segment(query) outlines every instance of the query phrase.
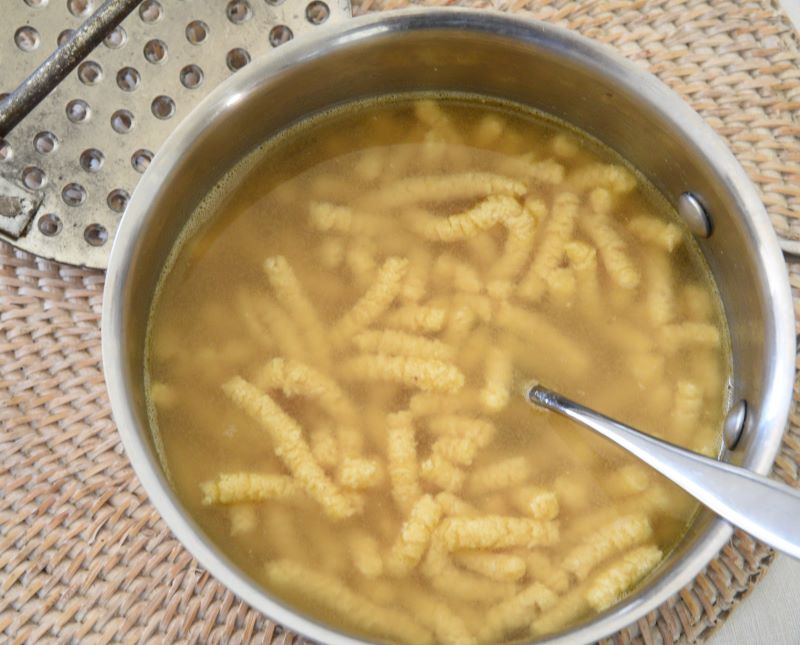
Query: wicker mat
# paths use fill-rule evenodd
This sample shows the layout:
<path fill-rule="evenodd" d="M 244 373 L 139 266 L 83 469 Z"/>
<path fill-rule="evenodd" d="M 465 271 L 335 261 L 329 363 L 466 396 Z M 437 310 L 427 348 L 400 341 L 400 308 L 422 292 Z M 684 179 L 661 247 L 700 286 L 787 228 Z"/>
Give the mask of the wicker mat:
<path fill-rule="evenodd" d="M 104 275 L 98 272 L 49 263 L 0 244 L 0 528 L 0 641 L 18 643 L 135 641 L 225 643 L 251 642 L 282 643 L 303 642 L 245 605 L 203 571 L 175 539 L 149 503 L 126 458 L 112 422 L 101 368 L 99 323 Z M 685 96 L 728 141 L 762 191 L 777 230 L 787 239 L 800 240 L 800 145 L 797 140 L 800 73 L 797 42 L 777 9 L 767 2 L 591 2 L 515 3 L 499 0 L 497 8 L 518 10 L 566 25 L 611 44 L 649 68 Z M 702 642 L 758 580 L 773 557 L 770 550 L 740 533 L 693 583 L 649 615 L 608 641 L 653 643 Z M 800 457 L 800 414 L 796 405 L 774 474 L 798 486 Z M 800 314 L 800 263 L 790 266 L 796 306 Z M 356 5 L 357 13 L 378 8 L 378 3 L 368 0 Z M 796 380 L 795 401 L 800 398 Z"/>

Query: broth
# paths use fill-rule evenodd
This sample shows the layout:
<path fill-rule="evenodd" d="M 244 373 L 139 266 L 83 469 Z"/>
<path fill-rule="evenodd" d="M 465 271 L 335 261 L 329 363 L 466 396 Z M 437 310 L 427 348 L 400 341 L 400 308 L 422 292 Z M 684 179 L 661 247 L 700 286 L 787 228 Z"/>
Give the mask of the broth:
<path fill-rule="evenodd" d="M 165 468 L 183 504 L 218 546 L 251 577 L 301 611 L 347 631 L 386 642 L 425 643 L 511 642 L 569 628 L 620 601 L 681 540 L 698 504 L 623 450 L 558 416 L 533 409 L 522 397 L 523 386 L 533 379 L 653 435 L 712 456 L 718 454 L 730 372 L 728 339 L 714 282 L 688 231 L 653 188 L 601 145 L 539 114 L 473 97 L 400 97 L 341 108 L 294 127 L 261 148 L 228 177 L 194 216 L 162 275 L 149 326 L 147 378 L 151 418 Z"/>

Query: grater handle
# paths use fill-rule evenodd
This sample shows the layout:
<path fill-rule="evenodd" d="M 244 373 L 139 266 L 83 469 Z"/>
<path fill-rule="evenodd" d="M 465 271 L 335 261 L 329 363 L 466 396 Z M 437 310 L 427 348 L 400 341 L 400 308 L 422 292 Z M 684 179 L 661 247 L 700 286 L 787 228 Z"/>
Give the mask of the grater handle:
<path fill-rule="evenodd" d="M 142 0 L 106 0 L 80 27 L 21 83 L 10 95 L 0 102 L 0 137 L 4 137 L 29 113 L 97 46 Z"/>

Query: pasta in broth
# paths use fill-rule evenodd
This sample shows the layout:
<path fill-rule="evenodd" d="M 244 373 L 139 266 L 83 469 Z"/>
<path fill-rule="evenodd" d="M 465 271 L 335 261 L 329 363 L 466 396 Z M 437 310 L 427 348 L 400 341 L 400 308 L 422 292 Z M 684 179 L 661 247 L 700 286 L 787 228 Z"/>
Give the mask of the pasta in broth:
<path fill-rule="evenodd" d="M 172 483 L 187 508 L 223 551 L 268 589 L 316 618 L 374 640 L 404 643 L 494 643 L 533 638 L 569 627 L 618 602 L 676 546 L 697 506 L 633 457 L 557 416 L 532 410 L 520 395 L 520 386 L 531 377 L 655 435 L 710 455 L 717 453 L 729 371 L 728 345 L 718 297 L 698 251 L 684 228 L 648 186 L 609 152 L 553 122 L 511 107 L 467 97 L 398 98 L 329 113 L 267 144 L 200 210 L 165 272 L 151 318 L 148 372 L 151 413 Z"/>

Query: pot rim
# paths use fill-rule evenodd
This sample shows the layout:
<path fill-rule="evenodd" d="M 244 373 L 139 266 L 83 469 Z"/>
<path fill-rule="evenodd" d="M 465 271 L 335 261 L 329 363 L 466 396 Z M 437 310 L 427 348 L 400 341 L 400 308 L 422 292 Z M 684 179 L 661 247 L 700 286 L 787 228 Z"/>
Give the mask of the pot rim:
<path fill-rule="evenodd" d="M 125 323 L 118 303 L 122 303 L 138 236 L 152 221 L 151 198 L 162 189 L 162 179 L 178 161 L 183 150 L 222 113 L 235 107 L 241 96 L 287 69 L 328 51 L 397 31 L 462 30 L 493 33 L 525 42 L 546 42 L 556 45 L 562 54 L 579 60 L 588 66 L 613 68 L 626 85 L 662 106 L 677 129 L 690 129 L 701 138 L 704 150 L 745 207 L 759 258 L 769 279 L 766 287 L 776 310 L 776 345 L 787 350 L 777 354 L 773 373 L 790 385 L 783 391 L 775 387 L 761 413 L 784 429 L 791 404 L 795 346 L 792 296 L 777 238 L 758 193 L 732 153 L 697 113 L 666 85 L 604 45 L 557 26 L 528 18 L 495 11 L 457 8 L 435 9 L 422 8 L 382 12 L 354 18 L 285 44 L 270 56 L 260 57 L 212 90 L 168 137 L 135 190 L 122 219 L 112 248 L 103 296 L 102 329 L 103 364 L 113 415 L 129 460 L 155 508 L 179 540 L 214 577 L 245 602 L 290 629 L 322 643 L 355 644 L 364 642 L 302 615 L 253 582 L 213 545 L 183 508 L 162 473 L 143 436 L 150 429 L 137 426 L 123 368 L 126 360 L 123 343 Z M 688 583 L 708 564 L 732 535 L 732 526 L 717 517 L 680 561 L 658 578 L 658 585 L 644 598 L 639 591 L 589 622 L 538 642 L 552 645 L 594 641 L 614 633 L 653 610 Z M 746 465 L 756 473 L 767 474 L 775 458 L 783 435 L 777 431 L 748 453 Z"/>

